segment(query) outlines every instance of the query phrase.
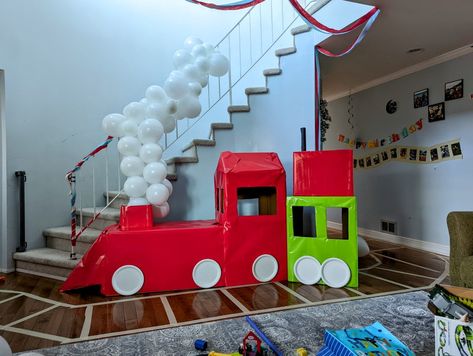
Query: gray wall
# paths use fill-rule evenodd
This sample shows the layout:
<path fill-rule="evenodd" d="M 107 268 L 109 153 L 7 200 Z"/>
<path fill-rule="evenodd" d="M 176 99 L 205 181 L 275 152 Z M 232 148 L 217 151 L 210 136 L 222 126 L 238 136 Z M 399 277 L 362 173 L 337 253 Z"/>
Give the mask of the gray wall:
<path fill-rule="evenodd" d="M 2 268 L 13 267 L 10 255 L 18 244 L 17 217 L 17 185 L 13 174 L 17 170 L 27 171 L 26 202 L 27 240 L 30 248 L 45 246 L 41 236 L 43 228 L 67 225 L 69 207 L 64 175 L 81 156 L 103 141 L 105 135 L 100 128 L 102 119 L 106 114 L 119 111 L 131 101 L 142 98 L 147 85 L 162 83 L 172 68 L 172 55 L 190 34 L 215 44 L 236 22 L 245 11 L 218 12 L 183 1 L 143 0 L 80 0 L 44 0 L 40 1 L 18 0 L 1 0 L 0 5 L 0 68 L 5 71 L 6 100 L 6 124 L 8 160 L 6 173 L 8 194 L 8 239 L 2 232 Z"/>
<path fill-rule="evenodd" d="M 425 165 L 396 162 L 390 162 L 379 167 L 367 170 L 355 170 L 355 192 L 358 198 L 359 226 L 367 229 L 378 230 L 382 218 L 398 222 L 398 235 L 411 238 L 448 245 L 449 241 L 446 220 L 447 213 L 454 210 L 473 210 L 473 190 L 471 184 L 473 174 L 473 101 L 470 96 L 473 91 L 473 53 L 442 64 L 437 65 L 413 74 L 358 93 L 353 96 L 355 129 L 351 130 L 347 122 L 348 98 L 343 98 L 329 103 L 329 110 L 334 122 L 328 133 L 329 141 L 327 148 L 347 148 L 338 142 L 337 138 L 339 133 L 362 139 L 382 137 L 400 130 L 420 118 L 424 118 L 424 129 L 397 143 L 401 145 L 430 146 L 454 139 L 460 138 L 464 159 Z M 427 121 L 427 107 L 413 109 L 413 92 L 425 88 L 429 88 L 431 105 L 444 101 L 444 83 L 464 78 L 464 98 L 446 102 L 446 120 L 432 123 Z M 386 114 L 385 105 L 389 99 L 395 99 L 399 105 L 398 111 L 392 115 Z M 369 154 L 375 150 L 355 150 L 356 155 Z"/>
<path fill-rule="evenodd" d="M 4 74 L 3 70 L 0 70 L 0 271 L 4 271 L 2 266 L 6 266 L 7 255 L 5 252 L 7 249 L 7 226 L 6 203 L 6 191 L 7 193 L 6 184 L 6 141 L 5 118 L 4 82 Z"/>

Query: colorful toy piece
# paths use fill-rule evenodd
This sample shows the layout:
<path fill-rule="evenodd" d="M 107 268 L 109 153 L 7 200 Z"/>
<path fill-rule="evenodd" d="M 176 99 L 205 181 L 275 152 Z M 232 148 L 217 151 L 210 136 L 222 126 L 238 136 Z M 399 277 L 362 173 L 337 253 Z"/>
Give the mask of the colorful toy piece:
<path fill-rule="evenodd" d="M 320 282 L 334 288 L 339 288 L 347 285 L 351 287 L 358 287 L 358 249 L 356 199 L 353 195 L 353 184 L 352 151 L 346 150 L 338 151 L 294 152 L 294 196 L 287 198 L 287 233 L 288 255 L 288 280 L 310 285 Z M 327 223 L 327 210 L 332 208 L 341 210 L 343 231 L 341 236 L 333 236 L 329 233 Z"/>
<path fill-rule="evenodd" d="M 220 157 L 215 176 L 216 220 L 202 221 L 169 222 L 152 225 L 152 206 L 122 206 L 119 225 L 113 225 L 104 230 L 69 276 L 60 290 L 65 291 L 99 284 L 103 295 L 131 295 L 139 292 L 143 293 L 164 291 L 239 285 L 285 280 L 287 275 L 287 257 L 285 227 L 285 209 L 286 193 L 284 169 L 276 153 L 239 153 L 223 152 Z"/>

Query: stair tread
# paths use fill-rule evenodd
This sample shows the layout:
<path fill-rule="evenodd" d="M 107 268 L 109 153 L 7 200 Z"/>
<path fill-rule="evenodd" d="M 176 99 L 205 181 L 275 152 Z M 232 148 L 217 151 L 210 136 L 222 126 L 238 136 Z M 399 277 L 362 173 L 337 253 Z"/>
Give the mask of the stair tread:
<path fill-rule="evenodd" d="M 287 48 L 282 48 L 275 51 L 275 55 L 281 57 L 279 56 L 284 56 L 292 54 L 296 52 L 297 51 L 295 47 L 289 47 Z"/>
<path fill-rule="evenodd" d="M 37 249 L 32 249 L 25 252 L 18 252 L 14 253 L 13 258 L 16 260 L 33 263 L 71 269 L 75 267 L 82 257 L 83 256 L 78 254 L 76 260 L 71 260 L 69 252 L 54 249 L 50 248 L 41 248 Z"/>
<path fill-rule="evenodd" d="M 205 139 L 194 139 L 187 145 L 182 149 L 182 152 L 186 151 L 195 146 L 204 146 L 208 147 L 215 146 L 216 144 L 215 140 Z"/>
<path fill-rule="evenodd" d="M 242 112 L 249 112 L 250 110 L 250 106 L 246 105 L 233 105 L 228 107 L 228 111 L 229 113 Z"/>
<path fill-rule="evenodd" d="M 265 94 L 269 92 L 269 89 L 266 87 L 251 87 L 245 89 L 245 94 L 248 95 L 261 94 Z"/>
<path fill-rule="evenodd" d="M 294 28 L 291 29 L 291 34 L 295 36 L 296 35 L 304 33 L 309 32 L 311 31 L 311 27 L 307 25 L 303 24 L 305 25 L 298 26 Z"/>
<path fill-rule="evenodd" d="M 120 216 L 120 209 L 108 207 L 100 214 L 99 218 L 105 219 L 108 220 L 118 220 Z M 82 210 L 82 214 L 87 217 L 91 217 L 94 216 L 94 208 L 83 208 Z M 100 212 L 103 208 L 104 207 L 96 207 L 95 212 L 96 213 Z M 77 214 L 80 214 L 79 210 L 77 210 Z"/>
<path fill-rule="evenodd" d="M 212 122 L 211 127 L 213 130 L 220 129 L 233 129 L 233 123 L 223 122 L 225 123 L 213 123 Z"/>
<path fill-rule="evenodd" d="M 70 226 L 63 226 L 61 227 L 54 227 L 43 230 L 43 236 L 48 237 L 52 237 L 70 240 L 70 236 L 71 230 Z M 84 231 L 79 238 L 78 241 L 88 242 L 91 243 L 95 241 L 101 233 L 101 230 L 95 229 L 89 227 L 89 228 Z"/>
<path fill-rule="evenodd" d="M 282 72 L 283 71 L 279 68 L 272 68 L 268 69 L 265 69 L 263 72 L 264 75 L 267 76 L 271 76 L 280 75 Z"/>
<path fill-rule="evenodd" d="M 177 156 L 178 157 L 173 157 L 165 161 L 169 164 L 174 164 L 191 163 L 196 163 L 198 162 L 198 158 L 197 157 L 193 157 Z"/>

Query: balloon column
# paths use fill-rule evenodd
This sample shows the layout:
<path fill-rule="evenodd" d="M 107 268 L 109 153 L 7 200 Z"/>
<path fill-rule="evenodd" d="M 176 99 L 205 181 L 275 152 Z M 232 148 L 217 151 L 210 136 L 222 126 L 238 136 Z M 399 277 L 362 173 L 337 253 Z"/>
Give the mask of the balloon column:
<path fill-rule="evenodd" d="M 155 218 L 163 218 L 169 214 L 170 208 L 167 201 L 173 189 L 170 181 L 166 179 L 167 173 L 167 163 L 162 159 L 163 149 L 159 142 L 163 134 L 172 132 L 176 127 L 176 120 L 199 117 L 202 109 L 199 98 L 203 87 L 207 87 L 209 75 L 217 77 L 223 76 L 228 72 L 229 64 L 228 59 L 214 48 L 211 44 L 203 43 L 199 38 L 189 37 L 184 41 L 184 48 L 176 51 L 173 57 L 174 70 L 170 73 L 163 86 L 153 85 L 147 88 L 144 98 L 137 102 L 133 102 L 125 106 L 122 114 L 109 114 L 103 120 L 102 125 L 105 132 L 110 136 L 119 137 L 118 150 L 122 156 L 120 170 L 127 178 L 124 184 L 124 191 L 130 198 L 128 205 L 145 205 L 152 204 Z"/>

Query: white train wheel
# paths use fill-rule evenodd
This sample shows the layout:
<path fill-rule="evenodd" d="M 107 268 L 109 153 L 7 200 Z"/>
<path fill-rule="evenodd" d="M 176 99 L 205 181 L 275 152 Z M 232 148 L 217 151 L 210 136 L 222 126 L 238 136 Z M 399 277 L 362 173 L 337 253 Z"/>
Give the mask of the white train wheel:
<path fill-rule="evenodd" d="M 215 260 L 209 259 L 203 259 L 196 264 L 193 270 L 192 275 L 194 281 L 196 285 L 202 288 L 210 288 L 217 284 L 220 279 L 221 275 L 221 269 L 219 265 Z"/>
<path fill-rule="evenodd" d="M 315 258 L 311 256 L 302 256 L 295 262 L 294 267 L 294 273 L 297 279 L 302 283 L 308 285 L 312 285 L 318 283 L 321 277 L 321 265 L 319 261 Z"/>
<path fill-rule="evenodd" d="M 267 282 L 272 280 L 276 275 L 278 271 L 278 263 L 275 257 L 268 254 L 264 254 L 256 258 L 254 262 L 252 267 L 253 275 L 258 281 L 263 282 Z"/>
<path fill-rule="evenodd" d="M 322 265 L 322 279 L 324 283 L 333 288 L 340 288 L 345 286 L 350 280 L 351 276 L 351 272 L 349 267 L 343 260 L 336 258 L 328 258 Z"/>
<path fill-rule="evenodd" d="M 132 295 L 138 292 L 142 287 L 144 283 L 144 276 L 141 270 L 137 267 L 133 265 L 125 265 L 118 268 L 114 273 L 112 277 L 112 287 L 118 294 L 126 296 Z"/>

